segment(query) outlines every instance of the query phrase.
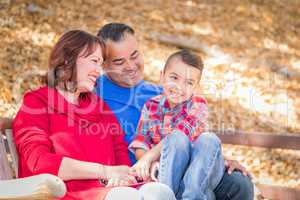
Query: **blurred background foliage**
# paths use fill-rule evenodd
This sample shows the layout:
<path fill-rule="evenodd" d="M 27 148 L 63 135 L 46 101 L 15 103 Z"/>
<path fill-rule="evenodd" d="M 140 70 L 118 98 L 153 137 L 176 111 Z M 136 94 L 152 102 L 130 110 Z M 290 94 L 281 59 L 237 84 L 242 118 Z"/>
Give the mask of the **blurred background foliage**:
<path fill-rule="evenodd" d="M 208 99 L 210 110 L 210 127 L 218 129 L 223 129 L 270 132 L 276 134 L 300 134 L 300 0 L 294 0 L 171 0 L 30 0 L 0 0 L 0 115 L 4 116 L 13 117 L 17 110 L 25 91 L 39 87 L 40 77 L 47 71 L 47 61 L 51 48 L 61 34 L 68 30 L 75 29 L 82 29 L 95 34 L 102 25 L 111 22 L 122 22 L 131 25 L 136 31 L 145 60 L 145 79 L 154 82 L 159 81 L 159 74 L 168 55 L 181 46 L 189 47 L 197 51 L 203 58 L 205 62 L 205 69 L 201 83 L 199 93 Z M 300 188 L 300 155 L 298 151 L 274 150 L 224 145 L 224 153 L 228 156 L 238 160 L 249 168 L 258 182 L 292 186 Z"/>

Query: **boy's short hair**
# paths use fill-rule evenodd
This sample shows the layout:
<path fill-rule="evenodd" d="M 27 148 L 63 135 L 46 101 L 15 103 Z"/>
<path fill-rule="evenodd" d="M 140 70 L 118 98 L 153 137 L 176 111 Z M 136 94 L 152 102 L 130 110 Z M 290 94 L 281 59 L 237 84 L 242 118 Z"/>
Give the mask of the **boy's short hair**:
<path fill-rule="evenodd" d="M 180 50 L 170 55 L 167 60 L 163 71 L 165 72 L 167 68 L 170 61 L 174 58 L 178 58 L 182 60 L 182 62 L 188 65 L 198 69 L 199 69 L 201 73 L 203 70 L 203 62 L 201 58 L 201 57 L 194 53 L 189 50 L 185 49 Z"/>
<path fill-rule="evenodd" d="M 122 23 L 110 23 L 105 25 L 98 31 L 97 36 L 101 38 L 105 41 L 110 40 L 114 42 L 118 42 L 124 37 L 125 33 L 128 33 L 134 35 L 135 32 L 134 31 L 130 26 Z"/>

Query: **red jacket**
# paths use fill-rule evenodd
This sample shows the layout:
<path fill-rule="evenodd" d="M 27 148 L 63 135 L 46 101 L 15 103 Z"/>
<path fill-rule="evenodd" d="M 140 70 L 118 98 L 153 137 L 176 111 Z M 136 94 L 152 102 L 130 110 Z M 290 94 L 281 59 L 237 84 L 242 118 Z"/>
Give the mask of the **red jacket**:
<path fill-rule="evenodd" d="M 17 114 L 13 124 L 13 130 L 15 143 L 19 154 L 19 176 L 24 177 L 42 173 L 49 173 L 57 175 L 63 157 L 67 157 L 83 161 L 94 162 L 106 165 L 131 165 L 128 155 L 128 146 L 124 139 L 123 131 L 119 125 L 117 119 L 109 108 L 102 99 L 91 93 L 86 94 L 80 97 L 79 105 L 75 105 L 67 102 L 63 96 L 54 88 L 43 87 L 39 89 L 25 94 L 22 106 Z M 69 192 L 76 192 L 101 186 L 98 180 L 73 180 L 65 182 Z"/>

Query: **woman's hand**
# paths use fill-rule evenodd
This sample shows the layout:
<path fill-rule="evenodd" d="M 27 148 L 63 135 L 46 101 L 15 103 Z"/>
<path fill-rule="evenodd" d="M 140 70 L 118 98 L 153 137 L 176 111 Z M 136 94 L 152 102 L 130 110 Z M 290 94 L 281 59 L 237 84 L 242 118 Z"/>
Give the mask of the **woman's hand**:
<path fill-rule="evenodd" d="M 154 160 L 153 161 L 153 156 L 151 152 L 148 152 L 142 156 L 140 160 L 138 160 L 136 164 L 131 168 L 131 172 L 137 176 L 141 178 L 145 181 L 146 180 L 150 177 L 150 169 L 151 165 Z"/>
<path fill-rule="evenodd" d="M 125 185 L 135 184 L 136 182 L 136 180 L 134 176 L 129 173 L 130 172 L 130 168 L 127 166 L 105 166 L 104 169 L 105 173 L 104 174 L 105 177 L 103 177 L 107 180 L 107 184 L 106 187 L 124 186 Z"/>

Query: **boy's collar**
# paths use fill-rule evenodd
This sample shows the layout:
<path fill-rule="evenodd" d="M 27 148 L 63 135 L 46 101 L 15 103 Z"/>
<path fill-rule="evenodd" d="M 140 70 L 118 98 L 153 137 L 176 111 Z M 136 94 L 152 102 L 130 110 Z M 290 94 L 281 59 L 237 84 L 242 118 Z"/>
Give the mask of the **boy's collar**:
<path fill-rule="evenodd" d="M 163 107 L 168 110 L 176 110 L 180 108 L 185 105 L 192 100 L 193 96 L 193 95 L 188 99 L 184 101 L 179 103 L 173 107 L 171 107 L 170 103 L 166 96 L 163 94 L 162 93 L 163 97 L 163 98 L 161 102 Z"/>

